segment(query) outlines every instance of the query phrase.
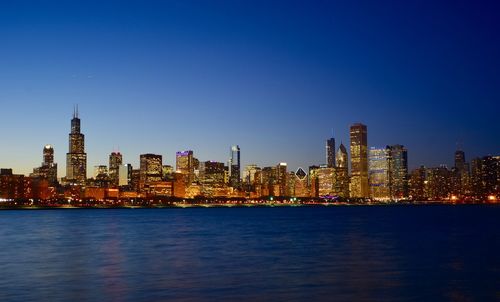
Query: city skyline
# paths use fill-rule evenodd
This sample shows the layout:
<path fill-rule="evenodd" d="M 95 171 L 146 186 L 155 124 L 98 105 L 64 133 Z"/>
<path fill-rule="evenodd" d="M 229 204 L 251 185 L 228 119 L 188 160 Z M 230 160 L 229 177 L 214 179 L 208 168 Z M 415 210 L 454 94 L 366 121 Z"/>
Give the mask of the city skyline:
<path fill-rule="evenodd" d="M 107 161 L 111 162 L 113 156 L 119 154 L 120 158 L 120 164 L 130 164 L 134 167 L 140 167 L 140 156 L 146 154 L 157 154 L 162 156 L 165 160 L 163 164 L 175 167 L 178 161 L 178 156 L 188 152 L 194 153 L 192 149 L 187 148 L 188 151 L 176 151 L 172 154 L 173 160 L 164 153 L 158 152 L 157 153 L 145 151 L 136 155 L 125 154 L 118 147 L 109 152 L 102 160 L 98 160 L 93 164 L 86 162 L 87 153 L 83 153 L 85 156 L 85 173 L 87 178 L 93 178 L 95 173 L 92 168 L 103 167 L 110 168 Z M 50 147 L 52 152 L 51 156 L 57 170 L 57 174 L 59 179 L 67 177 L 69 169 L 71 149 L 79 149 L 81 152 L 84 148 L 85 135 L 81 134 L 81 122 L 78 104 L 74 105 L 70 131 L 69 135 L 70 139 L 69 143 L 70 147 L 69 153 L 63 152 L 66 165 L 58 164 L 57 148 L 52 143 L 44 144 L 44 149 Z M 329 145 L 331 142 L 334 149 L 333 156 L 333 162 L 335 162 L 335 154 L 340 150 L 335 147 L 335 138 L 331 134 L 325 137 L 326 147 L 323 147 L 323 162 L 319 161 L 313 162 L 311 161 L 307 164 L 291 166 L 291 171 L 316 165 L 322 165 L 330 167 L 328 164 L 329 159 L 332 155 Z M 457 144 L 457 148 L 446 163 L 437 164 L 433 166 L 439 166 L 444 165 L 450 168 L 456 164 L 456 160 L 457 152 L 469 154 Z M 240 164 L 240 176 L 244 167 L 249 165 L 266 166 L 271 166 L 281 162 L 286 162 L 289 167 L 291 165 L 283 158 L 275 162 L 267 161 L 268 165 L 257 162 L 241 161 L 246 164 Z M 199 154 L 204 152 L 202 150 L 196 150 L 196 155 L 200 161 L 218 161 L 229 164 L 231 161 L 232 153 L 225 158 L 199 158 Z M 5 165 L 1 168 L 11 168 L 18 174 L 28 175 L 33 173 L 33 169 L 39 166 L 39 164 L 29 168 L 26 174 L 12 166 Z M 424 163 L 414 163 L 414 166 L 407 165 L 409 170 L 413 170 L 423 166 L 427 167 L 431 166 Z M 367 140 L 366 161 L 368 161 L 368 149 L 373 148 L 380 148 L 369 144 L 369 134 L 365 140 Z M 349 126 L 352 132 L 352 127 L 362 126 L 366 129 L 366 125 L 359 123 L 354 123 Z M 351 152 L 347 152 L 349 161 L 348 170 L 351 174 Z M 238 148 L 238 161 L 240 150 L 239 145 L 233 145 L 230 150 L 234 152 L 233 148 Z M 352 137 L 346 141 L 347 146 L 351 144 Z M 76 134 L 79 135 L 78 139 L 71 138 Z M 486 155 L 496 156 L 494 152 Z M 469 160 L 475 157 L 467 155 Z M 283 157 L 290 156 L 287 152 Z M 344 145 L 344 140 L 339 142 Z M 363 195 L 367 196 L 368 190 Z M 125 155 L 125 160 L 121 159 Z M 42 161 L 42 166 L 46 163 Z M 484 154 L 476 157 L 485 156 Z M 410 159 L 413 154 L 410 153 Z M 389 144 L 381 144 L 385 146 Z M 411 160 L 407 159 L 408 163 Z"/>
<path fill-rule="evenodd" d="M 323 163 L 325 142 L 333 127 L 336 144 L 349 142 L 348 127 L 358 121 L 370 127 L 368 146 L 404 145 L 409 151 L 409 167 L 451 165 L 457 144 L 472 158 L 499 152 L 500 141 L 491 137 L 500 132 L 496 118 L 500 96 L 498 75 L 500 44 L 496 38 L 499 27 L 496 19 L 497 3 L 467 4 L 441 2 L 397 3 L 351 3 L 256 1 L 249 3 L 186 1 L 182 3 L 163 2 L 138 6 L 129 1 L 52 3 L 27 2 L 0 3 L 0 34 L 5 38 L 0 54 L 0 103 L 2 107 L 0 165 L 27 175 L 40 164 L 39 149 L 47 143 L 54 146 L 59 175 L 63 175 L 67 140 L 67 117 L 73 104 L 80 104 L 84 133 L 88 136 L 86 147 L 88 167 L 106 164 L 110 152 L 120 150 L 126 161 L 137 167 L 139 154 L 150 152 L 163 155 L 167 164 L 173 165 L 177 150 L 194 150 L 199 158 L 226 161 L 228 146 L 238 145 L 242 148 L 241 167 L 255 162 L 264 166 L 286 161 L 293 168 Z"/>

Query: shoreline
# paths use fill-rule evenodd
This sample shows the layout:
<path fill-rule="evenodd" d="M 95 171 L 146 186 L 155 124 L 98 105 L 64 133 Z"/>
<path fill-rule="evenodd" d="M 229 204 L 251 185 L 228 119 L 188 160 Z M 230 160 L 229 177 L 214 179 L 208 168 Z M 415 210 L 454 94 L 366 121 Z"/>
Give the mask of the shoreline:
<path fill-rule="evenodd" d="M 426 202 L 415 202 L 385 203 L 314 203 L 308 204 L 304 203 L 290 204 L 264 203 L 258 204 L 185 204 L 181 203 L 164 205 L 107 205 L 85 206 L 60 206 L 43 206 L 37 205 L 29 206 L 25 205 L 11 206 L 0 206 L 0 211 L 5 210 L 85 210 L 89 209 L 94 210 L 102 210 L 121 209 L 125 210 L 142 209 L 188 209 L 192 208 L 196 209 L 209 208 L 251 208 L 296 207 L 362 207 L 375 206 L 379 207 L 386 206 L 399 206 L 397 207 L 412 206 L 496 206 L 500 204 L 496 203 L 460 203 L 438 202 Z"/>

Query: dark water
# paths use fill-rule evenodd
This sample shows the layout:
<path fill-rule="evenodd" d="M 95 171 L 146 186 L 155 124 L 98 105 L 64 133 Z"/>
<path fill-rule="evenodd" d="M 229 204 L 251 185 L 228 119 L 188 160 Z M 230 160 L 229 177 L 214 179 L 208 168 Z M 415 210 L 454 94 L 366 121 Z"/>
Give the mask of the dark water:
<path fill-rule="evenodd" d="M 354 207 L 242 208 L 97 210 L 0 211 L 0 301 L 79 301 L 83 300 L 122 301 L 208 300 L 215 301 L 500 301 L 500 206 L 358 206 Z"/>

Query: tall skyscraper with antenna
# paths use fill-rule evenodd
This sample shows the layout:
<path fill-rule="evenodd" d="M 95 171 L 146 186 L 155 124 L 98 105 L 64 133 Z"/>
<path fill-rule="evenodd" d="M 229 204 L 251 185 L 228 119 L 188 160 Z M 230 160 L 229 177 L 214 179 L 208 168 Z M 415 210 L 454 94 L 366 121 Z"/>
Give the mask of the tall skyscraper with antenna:
<path fill-rule="evenodd" d="M 84 134 L 81 133 L 81 122 L 79 117 L 78 106 L 76 106 L 73 113 L 73 117 L 71 121 L 71 132 L 69 135 L 69 151 L 67 154 L 66 181 L 73 184 L 84 185 L 86 180 L 87 166 L 87 155 L 84 149 Z"/>

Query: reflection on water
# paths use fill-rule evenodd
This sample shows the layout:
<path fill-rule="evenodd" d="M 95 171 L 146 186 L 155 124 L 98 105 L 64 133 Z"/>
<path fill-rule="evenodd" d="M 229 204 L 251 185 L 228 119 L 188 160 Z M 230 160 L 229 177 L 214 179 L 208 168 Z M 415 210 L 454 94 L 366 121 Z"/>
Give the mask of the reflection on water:
<path fill-rule="evenodd" d="M 275 300 L 300 301 L 306 300 L 341 301 L 425 301 L 429 300 L 480 301 L 500 299 L 500 246 L 498 235 L 500 207 L 472 206 L 418 206 L 373 206 L 367 207 L 231 208 L 129 210 L 63 210 L 41 211 L 0 211 L 0 301 L 34 301 L 103 300 L 110 301 L 215 300 L 235 301 Z"/>

